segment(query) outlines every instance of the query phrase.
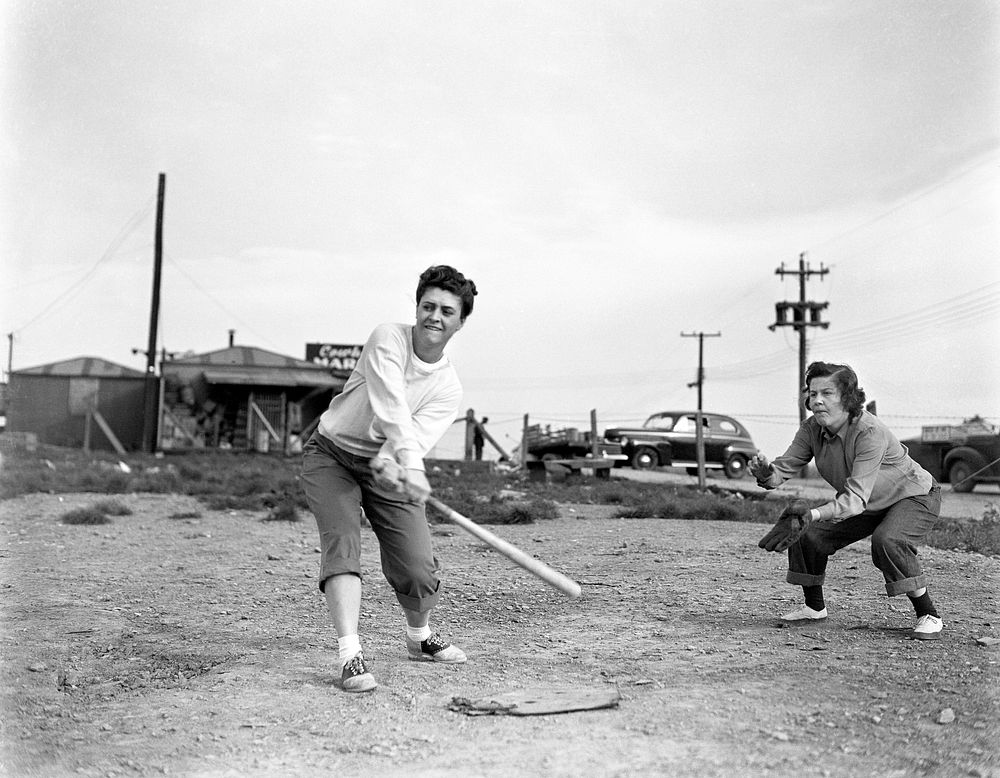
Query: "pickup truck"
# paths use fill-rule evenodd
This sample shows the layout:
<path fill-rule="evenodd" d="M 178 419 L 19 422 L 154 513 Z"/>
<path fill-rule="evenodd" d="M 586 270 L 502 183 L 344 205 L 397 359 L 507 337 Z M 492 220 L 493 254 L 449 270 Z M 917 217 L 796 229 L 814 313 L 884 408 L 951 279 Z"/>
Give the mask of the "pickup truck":
<path fill-rule="evenodd" d="M 921 436 L 900 441 L 909 449 L 909 455 L 940 483 L 949 483 L 955 492 L 971 492 L 978 483 L 1000 483 L 1000 430 L 974 418 L 960 425 L 926 426 L 922 428 Z"/>
<path fill-rule="evenodd" d="M 540 425 L 531 425 L 525 429 L 525 439 L 528 456 L 535 459 L 550 461 L 592 457 L 594 449 L 590 432 L 583 432 L 576 428 L 566 428 L 554 430 L 547 428 L 543 429 Z M 603 439 L 598 439 L 596 448 L 598 459 L 624 460 L 621 450 L 621 446 Z"/>

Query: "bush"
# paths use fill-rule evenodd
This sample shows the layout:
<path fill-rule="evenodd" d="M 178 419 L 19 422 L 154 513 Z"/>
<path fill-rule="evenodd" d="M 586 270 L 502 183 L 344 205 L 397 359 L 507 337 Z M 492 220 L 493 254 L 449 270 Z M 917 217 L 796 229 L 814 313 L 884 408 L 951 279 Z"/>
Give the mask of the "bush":
<path fill-rule="evenodd" d="M 957 519 L 945 517 L 928 536 L 927 544 L 934 547 L 981 553 L 982 554 L 1000 556 L 1000 514 L 992 503 L 988 505 L 981 519 Z"/>
<path fill-rule="evenodd" d="M 93 504 L 92 508 L 103 513 L 108 516 L 126 516 L 134 514 L 132 509 L 117 500 L 110 499 L 106 499 Z"/>
<path fill-rule="evenodd" d="M 184 511 L 170 514 L 167 518 L 176 520 L 185 519 L 200 519 L 202 515 L 199 511 Z"/>
<path fill-rule="evenodd" d="M 101 492 L 111 495 L 132 492 L 172 492 L 195 496 L 210 510 L 268 511 L 268 520 L 298 520 L 298 511 L 309 508 L 298 478 L 301 460 L 246 452 L 205 451 L 157 458 L 147 454 L 129 454 L 130 473 L 121 470 L 117 456 L 41 445 L 35 453 L 21 452 L 5 458 L 0 473 L 0 496 L 7 498 L 30 493 Z M 783 504 L 755 490 L 741 492 L 710 485 L 704 492 L 692 487 L 641 483 L 617 479 L 573 478 L 559 483 L 533 482 L 520 472 L 501 472 L 487 464 L 428 460 L 428 477 L 436 495 L 446 504 L 475 522 L 486 524 L 523 524 L 557 517 L 557 504 L 618 505 L 617 518 L 663 518 L 774 523 Z M 954 519 L 943 522 L 926 540 L 932 546 L 1000 555 L 1000 513 L 993 504 L 981 520 Z M 105 519 L 116 509 L 90 508 Z M 444 521 L 430 508 L 427 515 L 431 521 Z M 179 514 L 173 518 L 197 518 L 196 514 Z"/>
<path fill-rule="evenodd" d="M 60 518 L 60 523 L 71 525 L 97 525 L 110 523 L 111 519 L 102 511 L 92 506 L 74 509 L 63 514 Z"/>

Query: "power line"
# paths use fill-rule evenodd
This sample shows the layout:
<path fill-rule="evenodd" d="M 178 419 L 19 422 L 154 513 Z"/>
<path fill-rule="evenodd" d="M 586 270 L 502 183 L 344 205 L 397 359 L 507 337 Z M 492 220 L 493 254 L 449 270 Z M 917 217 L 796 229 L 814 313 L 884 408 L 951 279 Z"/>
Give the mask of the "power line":
<path fill-rule="evenodd" d="M 905 314 L 876 321 L 830 336 L 823 334 L 822 343 L 824 348 L 837 348 L 858 347 L 874 343 L 895 341 L 899 336 L 910 336 L 916 331 L 933 328 L 939 329 L 945 325 L 956 323 L 967 323 L 985 318 L 1000 309 L 1000 282 L 993 282 L 986 285 Z M 735 380 L 769 374 L 789 368 L 787 349 L 708 369 L 708 376 L 716 381 Z"/>
<path fill-rule="evenodd" d="M 897 334 L 909 334 L 915 331 L 943 325 L 982 318 L 1000 308 L 1000 281 L 990 284 L 906 314 L 876 321 L 835 335 L 823 341 L 826 346 L 846 344 L 863 343 L 894 338 Z"/>
<path fill-rule="evenodd" d="M 86 272 L 83 276 L 55 298 L 37 314 L 19 327 L 15 329 L 14 333 L 21 332 L 42 318 L 60 303 L 81 289 L 94 274 L 100 265 L 113 257 L 131 231 L 146 217 L 155 198 L 151 198 L 146 204 L 130 218 L 98 259 Z"/>
<path fill-rule="evenodd" d="M 277 345 L 266 336 L 256 331 L 250 324 L 227 308 L 225 304 L 214 295 L 206 289 L 190 274 L 185 270 L 181 264 L 168 254 L 164 254 L 172 267 L 178 270 L 193 286 L 210 300 L 229 317 L 239 324 L 245 329 L 276 349 L 282 348 Z"/>
<path fill-rule="evenodd" d="M 828 245 L 884 219 L 902 209 L 928 196 L 939 189 L 985 166 L 995 164 L 995 159 L 988 159 L 970 166 L 916 194 L 874 217 L 841 233 L 820 242 L 811 247 L 812 252 L 819 247 Z"/>

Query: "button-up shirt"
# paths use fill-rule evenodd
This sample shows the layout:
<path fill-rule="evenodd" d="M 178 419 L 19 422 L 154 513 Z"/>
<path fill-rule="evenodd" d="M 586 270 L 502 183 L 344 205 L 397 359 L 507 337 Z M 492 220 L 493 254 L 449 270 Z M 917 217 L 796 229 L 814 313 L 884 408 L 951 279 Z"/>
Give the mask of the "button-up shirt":
<path fill-rule="evenodd" d="M 772 462 L 773 472 L 767 480 L 758 482 L 760 486 L 771 489 L 796 476 L 813 458 L 820 476 L 838 492 L 835 499 L 816 508 L 819 521 L 835 521 L 863 513 L 881 511 L 905 498 L 928 494 L 933 484 L 932 476 L 908 455 L 908 450 L 882 421 L 864 410 L 861 415 L 849 421 L 835 434 L 830 434 L 811 417 L 803 422 L 786 452 Z"/>

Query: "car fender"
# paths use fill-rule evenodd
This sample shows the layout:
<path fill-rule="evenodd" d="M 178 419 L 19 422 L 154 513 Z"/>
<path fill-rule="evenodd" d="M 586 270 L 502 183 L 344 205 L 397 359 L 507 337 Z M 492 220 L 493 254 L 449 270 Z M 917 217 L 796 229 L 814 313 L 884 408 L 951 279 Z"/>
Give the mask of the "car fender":
<path fill-rule="evenodd" d="M 949 450 L 944 458 L 943 469 L 947 473 L 954 461 L 961 460 L 967 461 L 974 471 L 978 470 L 986 466 L 987 463 L 982 454 L 972 447 L 964 446 L 959 446 Z"/>

